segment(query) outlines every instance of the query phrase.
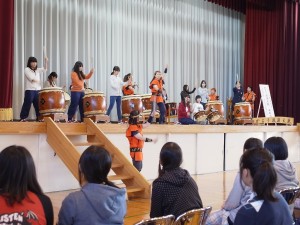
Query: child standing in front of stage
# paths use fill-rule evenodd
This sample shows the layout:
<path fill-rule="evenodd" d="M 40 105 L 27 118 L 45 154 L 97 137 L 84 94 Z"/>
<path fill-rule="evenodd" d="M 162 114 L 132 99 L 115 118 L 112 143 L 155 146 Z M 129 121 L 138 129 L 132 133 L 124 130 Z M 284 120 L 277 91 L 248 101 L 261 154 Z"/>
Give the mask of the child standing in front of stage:
<path fill-rule="evenodd" d="M 130 155 L 132 159 L 133 164 L 138 171 L 140 172 L 142 170 L 143 162 L 142 164 L 143 156 L 142 149 L 144 145 L 144 142 L 153 142 L 155 143 L 157 139 L 146 138 L 143 134 L 143 128 L 147 128 L 150 124 L 151 123 L 147 122 L 143 124 L 138 124 L 139 120 L 139 111 L 135 110 L 133 110 L 130 114 L 128 123 L 129 125 L 126 131 L 126 136 L 128 139 L 130 146 Z"/>

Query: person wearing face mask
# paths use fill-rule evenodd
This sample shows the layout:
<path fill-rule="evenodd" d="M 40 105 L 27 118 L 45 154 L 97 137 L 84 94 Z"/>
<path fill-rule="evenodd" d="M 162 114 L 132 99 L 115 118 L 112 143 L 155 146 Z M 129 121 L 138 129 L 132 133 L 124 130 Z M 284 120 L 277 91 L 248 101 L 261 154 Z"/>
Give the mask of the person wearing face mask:
<path fill-rule="evenodd" d="M 76 112 L 78 105 L 80 114 L 81 121 L 82 123 L 84 118 L 83 105 L 83 98 L 85 93 L 84 90 L 84 80 L 89 79 L 90 79 L 93 74 L 94 70 L 95 69 L 91 69 L 89 73 L 86 76 L 83 72 L 83 66 L 82 62 L 78 61 L 77 61 L 74 66 L 71 75 L 71 103 L 68 110 L 68 122 L 74 122 L 76 121 L 72 120 L 73 117 Z"/>

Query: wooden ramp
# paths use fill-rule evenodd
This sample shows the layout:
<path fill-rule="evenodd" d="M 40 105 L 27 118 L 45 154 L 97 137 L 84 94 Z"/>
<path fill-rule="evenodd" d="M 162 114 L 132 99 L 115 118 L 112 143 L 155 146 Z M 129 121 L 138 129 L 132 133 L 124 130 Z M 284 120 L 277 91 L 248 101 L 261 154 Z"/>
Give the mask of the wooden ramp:
<path fill-rule="evenodd" d="M 126 186 L 128 197 L 135 197 L 150 198 L 150 185 L 146 179 L 138 172 L 132 164 L 122 153 L 116 146 L 114 146 L 106 136 L 91 119 L 84 119 L 85 126 L 80 125 L 81 132 L 79 135 L 84 136 L 86 141 L 82 142 L 74 141 L 70 136 L 78 135 L 77 133 L 72 134 L 69 132 L 65 132 L 49 117 L 45 117 L 47 136 L 47 141 L 74 176 L 78 181 L 78 165 L 80 154 L 76 147 L 95 145 L 102 146 L 109 151 L 112 157 L 112 170 L 114 174 L 109 176 L 109 180 L 114 181 L 122 181 L 121 186 Z"/>

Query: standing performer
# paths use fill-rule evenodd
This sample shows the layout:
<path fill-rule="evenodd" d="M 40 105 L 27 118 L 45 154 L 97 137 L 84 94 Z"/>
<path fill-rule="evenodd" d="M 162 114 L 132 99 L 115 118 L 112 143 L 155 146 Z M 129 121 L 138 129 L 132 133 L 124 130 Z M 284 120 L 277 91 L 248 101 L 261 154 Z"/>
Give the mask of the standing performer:
<path fill-rule="evenodd" d="M 121 69 L 117 66 L 114 66 L 110 78 L 110 102 L 109 107 L 106 114 L 107 115 L 109 116 L 113 107 L 115 102 L 116 102 L 117 108 L 118 122 L 121 123 L 122 123 L 121 103 L 122 87 L 125 84 L 129 84 L 129 81 L 123 83 L 120 77 L 118 77 L 120 70 Z"/>
<path fill-rule="evenodd" d="M 133 95 L 135 90 L 134 87 L 135 89 L 136 84 L 133 84 L 132 78 L 132 74 L 130 73 L 126 75 L 125 74 L 123 81 L 124 82 L 125 82 L 127 83 L 123 86 L 122 91 L 124 96 L 129 95 Z"/>
<path fill-rule="evenodd" d="M 150 124 L 151 123 L 147 122 L 143 124 L 138 124 L 139 120 L 139 111 L 135 110 L 133 110 L 130 114 L 128 124 L 129 122 L 129 126 L 126 131 L 126 136 L 128 139 L 130 146 L 130 155 L 132 159 L 132 162 L 135 168 L 140 172 L 142 170 L 143 162 L 142 164 L 143 156 L 142 149 L 144 145 L 144 142 L 156 142 L 156 139 L 152 139 L 144 137 L 143 134 L 142 130 L 143 128 L 147 128 Z"/>
<path fill-rule="evenodd" d="M 152 95 L 150 100 L 152 104 L 152 110 L 150 115 L 148 119 L 148 122 L 151 123 L 155 115 L 156 109 L 156 104 L 158 105 L 160 112 L 159 124 L 163 124 L 165 120 L 165 114 L 166 110 L 163 98 L 163 76 L 160 71 L 156 71 L 152 80 L 149 87 L 151 89 Z M 165 70 L 166 71 L 167 67 Z"/>
<path fill-rule="evenodd" d="M 233 108 L 235 104 L 241 102 L 242 102 L 243 93 L 243 89 L 239 81 L 236 81 L 236 84 L 234 88 L 233 89 L 234 95 L 232 101 L 232 106 Z"/>
<path fill-rule="evenodd" d="M 79 105 L 79 109 L 81 121 L 82 123 L 84 118 L 83 105 L 83 98 L 85 93 L 84 90 L 84 80 L 89 79 L 93 74 L 94 70 L 93 67 L 87 75 L 86 76 L 83 72 L 83 66 L 82 62 L 78 61 L 77 61 L 74 66 L 71 75 L 71 103 L 68 110 L 68 121 L 71 122 L 76 122 L 72 119 L 76 111 Z"/>
<path fill-rule="evenodd" d="M 54 87 L 58 86 L 56 84 L 57 77 L 58 77 L 56 72 L 51 72 L 48 77 L 47 81 L 45 81 L 44 86 L 45 88 L 50 87 Z"/>
<path fill-rule="evenodd" d="M 208 98 L 209 93 L 207 92 L 209 92 L 207 87 L 206 82 L 205 80 L 202 80 L 199 88 L 198 89 L 198 95 L 202 96 L 201 97 L 201 105 L 202 103 L 204 110 L 205 108 L 207 103 L 209 96 Z"/>
<path fill-rule="evenodd" d="M 45 57 L 44 62 L 44 68 L 38 68 L 37 59 L 34 57 L 29 57 L 28 59 L 27 66 L 25 69 L 25 93 L 24 100 L 20 114 L 20 121 L 24 122 L 28 116 L 31 106 L 32 102 L 35 109 L 36 119 L 37 121 L 38 119 L 40 114 L 39 113 L 38 98 L 38 94 L 41 89 L 40 77 L 42 73 L 47 71 L 47 67 L 48 59 L 49 58 Z"/>
<path fill-rule="evenodd" d="M 184 94 L 184 96 L 181 96 L 184 100 L 179 103 L 178 112 L 178 120 L 181 124 L 186 125 L 192 124 L 196 124 L 196 122 L 192 119 L 191 118 L 191 111 L 190 102 L 190 98 L 188 94 Z"/>
<path fill-rule="evenodd" d="M 252 91 L 252 87 L 250 86 L 248 86 L 247 89 L 247 91 L 242 98 L 243 101 L 248 102 L 251 104 L 252 113 L 254 113 L 254 103 L 256 96 L 256 94 Z"/>
<path fill-rule="evenodd" d="M 189 86 L 185 84 L 184 86 L 183 84 L 183 90 L 181 92 L 181 101 L 184 101 L 184 97 L 186 96 L 187 93 L 189 95 L 195 92 L 196 88 L 195 88 L 191 91 L 189 91 Z"/>

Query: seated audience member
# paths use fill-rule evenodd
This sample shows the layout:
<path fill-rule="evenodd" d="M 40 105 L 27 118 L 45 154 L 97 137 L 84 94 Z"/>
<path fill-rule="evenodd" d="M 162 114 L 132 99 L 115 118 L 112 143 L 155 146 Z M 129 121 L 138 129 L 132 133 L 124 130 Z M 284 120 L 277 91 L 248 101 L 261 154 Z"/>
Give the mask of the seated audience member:
<path fill-rule="evenodd" d="M 35 167 L 33 159 L 29 151 L 25 147 L 13 145 L 6 148 L 0 152 L 0 224 L 14 224 L 53 225 L 53 210 L 51 201 L 47 196 L 43 194 L 42 190 L 37 180 Z"/>
<path fill-rule="evenodd" d="M 159 169 L 159 173 L 158 178 L 153 181 L 152 188 L 151 207 L 150 218 L 163 216 L 171 214 L 177 217 L 186 211 L 203 207 L 203 206 L 198 190 L 197 184 L 190 175 L 188 171 L 180 168 L 182 161 L 182 153 L 181 149 L 177 143 L 171 142 L 167 142 L 162 148 L 160 154 Z"/>
<path fill-rule="evenodd" d="M 238 172 L 235 178 L 233 186 L 226 200 L 223 205 L 221 210 L 216 211 L 210 214 L 206 222 L 206 225 L 228 225 L 228 218 L 232 221 L 234 222 L 236 214 L 241 207 L 246 204 L 250 197 L 252 193 L 253 193 L 251 188 L 245 185 L 241 179 L 240 173 Z M 250 138 L 245 141 L 243 149 L 243 152 L 254 149 L 263 147 L 263 144 L 261 140 L 256 138 Z"/>
<path fill-rule="evenodd" d="M 82 190 L 71 193 L 63 200 L 61 209 L 60 209 L 58 217 L 58 225 L 68 225 L 91 224 L 123 224 L 125 213 L 126 215 L 126 192 L 124 188 L 119 188 L 108 180 L 107 176 L 111 168 L 112 159 L 110 155 L 104 148 L 95 146 L 89 146 L 82 154 L 79 160 L 79 182 Z"/>
<path fill-rule="evenodd" d="M 284 198 L 279 193 L 275 191 L 275 187 L 277 179 L 276 171 L 273 165 L 274 157 L 267 149 L 260 149 L 259 148 L 244 152 L 240 160 L 240 174 L 244 184 L 252 188 L 254 194 L 247 204 L 241 207 L 237 214 L 233 225 L 290 225 L 294 224 L 293 219 L 290 213 L 289 208 Z"/>
<path fill-rule="evenodd" d="M 186 125 L 190 124 L 194 124 L 196 123 L 191 117 L 191 116 L 190 98 L 188 94 L 185 94 L 183 97 L 183 102 L 182 100 L 179 104 L 178 111 L 178 121 L 182 124 Z"/>
<path fill-rule="evenodd" d="M 273 154 L 275 159 L 274 166 L 277 176 L 277 182 L 275 188 L 276 191 L 280 191 L 280 190 L 293 187 L 297 187 L 299 184 L 296 173 L 296 169 L 294 167 L 288 159 L 288 147 L 284 139 L 280 137 L 270 137 L 265 141 L 264 146 L 267 149 Z M 293 203 L 291 206 L 290 204 L 290 211 L 293 212 L 294 207 Z"/>

